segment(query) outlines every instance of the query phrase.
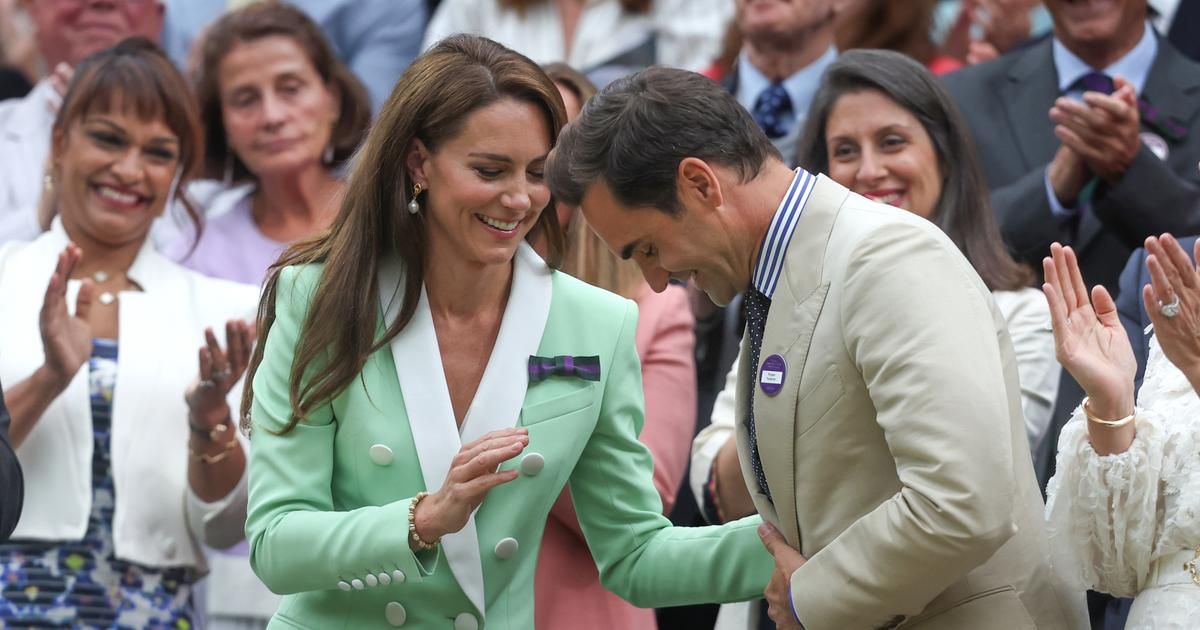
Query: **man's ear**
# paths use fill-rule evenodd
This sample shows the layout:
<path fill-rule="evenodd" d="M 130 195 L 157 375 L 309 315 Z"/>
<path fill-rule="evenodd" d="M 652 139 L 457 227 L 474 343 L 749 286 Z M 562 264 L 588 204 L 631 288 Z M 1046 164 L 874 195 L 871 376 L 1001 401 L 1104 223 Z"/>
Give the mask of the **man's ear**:
<path fill-rule="evenodd" d="M 717 174 L 709 164 L 701 159 L 693 157 L 686 157 L 680 163 L 677 170 L 677 188 L 680 200 L 686 207 L 695 205 L 714 209 L 723 205 L 723 195 Z"/>
<path fill-rule="evenodd" d="M 414 139 L 409 152 L 406 157 L 406 169 L 412 184 L 419 184 L 424 189 L 429 189 L 428 180 L 425 170 L 431 155 L 426 146 L 420 139 Z"/>

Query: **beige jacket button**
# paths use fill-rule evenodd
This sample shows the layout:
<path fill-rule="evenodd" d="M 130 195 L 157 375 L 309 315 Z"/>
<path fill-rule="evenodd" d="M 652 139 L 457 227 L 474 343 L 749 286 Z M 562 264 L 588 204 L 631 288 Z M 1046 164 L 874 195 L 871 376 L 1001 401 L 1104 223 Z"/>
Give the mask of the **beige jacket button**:
<path fill-rule="evenodd" d="M 384 572 L 380 572 L 378 575 L 378 580 L 380 584 L 384 585 L 388 585 L 392 582 L 392 578 L 388 573 Z"/>
<path fill-rule="evenodd" d="M 521 459 L 520 466 L 520 471 L 523 475 L 532 477 L 540 473 L 543 469 L 545 465 L 545 459 L 540 453 L 533 452 L 527 454 Z"/>
<path fill-rule="evenodd" d="M 383 444 L 374 444 L 369 449 L 369 457 L 374 463 L 380 466 L 387 466 L 393 461 L 394 457 L 393 451 L 387 446 Z"/>
<path fill-rule="evenodd" d="M 365 582 L 368 587 L 373 587 L 377 586 L 379 582 L 377 578 L 374 574 L 368 573 L 364 579 Z"/>
<path fill-rule="evenodd" d="M 508 559 L 514 556 L 518 550 L 519 544 L 516 539 L 510 537 L 500 540 L 496 545 L 494 551 L 495 555 L 500 559 Z"/>
<path fill-rule="evenodd" d="M 405 573 L 401 570 L 397 569 L 392 572 L 392 580 L 397 584 L 401 584 L 405 582 L 406 578 Z"/>
<path fill-rule="evenodd" d="M 474 616 L 469 613 L 464 612 L 459 614 L 454 621 L 454 630 L 478 630 L 478 622 Z"/>
<path fill-rule="evenodd" d="M 356 590 L 364 590 L 364 583 L 360 579 L 354 578 L 351 582 L 352 587 Z"/>
<path fill-rule="evenodd" d="M 351 590 L 351 585 L 343 580 L 338 582 L 338 588 L 343 591 L 347 591 Z"/>
<path fill-rule="evenodd" d="M 396 627 L 404 626 L 407 616 L 405 608 L 399 602 L 389 602 L 385 608 L 385 616 L 389 624 Z"/>

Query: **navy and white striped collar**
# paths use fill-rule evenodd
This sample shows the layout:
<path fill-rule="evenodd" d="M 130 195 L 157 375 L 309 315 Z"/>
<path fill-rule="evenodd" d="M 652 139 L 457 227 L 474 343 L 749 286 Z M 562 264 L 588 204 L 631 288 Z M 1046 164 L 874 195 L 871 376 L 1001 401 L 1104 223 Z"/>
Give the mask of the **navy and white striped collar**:
<path fill-rule="evenodd" d="M 765 236 L 752 277 L 752 283 L 755 288 L 769 298 L 773 297 L 783 270 L 784 259 L 799 219 L 816 181 L 816 177 L 802 168 L 797 168 L 793 181 L 776 211 Z"/>

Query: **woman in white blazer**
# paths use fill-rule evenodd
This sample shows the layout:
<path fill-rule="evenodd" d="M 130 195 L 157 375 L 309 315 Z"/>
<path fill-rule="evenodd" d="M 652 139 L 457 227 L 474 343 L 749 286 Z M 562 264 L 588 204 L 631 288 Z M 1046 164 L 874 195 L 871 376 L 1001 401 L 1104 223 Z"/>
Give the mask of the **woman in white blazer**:
<path fill-rule="evenodd" d="M 30 243 L 8 243 L 0 249 L 0 373 L 12 418 L 10 435 L 25 474 L 25 509 L 10 542 L 0 546 L 0 626 L 61 624 L 107 627 L 186 627 L 192 624 L 191 586 L 206 570 L 198 543 L 227 547 L 241 540 L 245 506 L 245 450 L 228 414 L 252 342 L 248 326 L 235 318 L 251 316 L 257 296 L 255 288 L 201 277 L 161 257 L 147 238 L 153 221 L 196 171 L 201 151 L 197 113 L 184 80 L 157 47 L 145 40 L 129 40 L 87 59 L 77 69 L 53 128 L 51 174 L 44 183 L 58 211 L 50 230 Z M 225 330 L 227 353 L 211 328 Z"/>

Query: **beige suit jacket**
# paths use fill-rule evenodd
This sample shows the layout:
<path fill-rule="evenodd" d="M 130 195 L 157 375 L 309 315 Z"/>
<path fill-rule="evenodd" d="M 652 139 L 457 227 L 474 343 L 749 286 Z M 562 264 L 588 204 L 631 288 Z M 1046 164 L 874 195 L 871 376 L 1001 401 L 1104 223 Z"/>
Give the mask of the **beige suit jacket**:
<path fill-rule="evenodd" d="M 1025 431 L 1015 358 L 1004 320 L 979 277 L 951 241 L 932 222 L 865 199 L 821 176 L 794 231 L 766 325 L 760 360 L 780 354 L 787 364 L 781 392 L 766 396 L 757 374 L 750 375 L 745 345 L 739 367 L 737 440 L 744 473 L 760 514 L 809 560 L 791 576 L 794 608 L 808 630 L 905 627 L 932 630 L 1086 629 L 1083 593 L 1068 591 L 1049 565 L 1041 497 L 1035 479 Z M 754 396 L 758 447 L 773 503 L 759 492 L 749 465 L 744 417 L 750 395 Z"/>

